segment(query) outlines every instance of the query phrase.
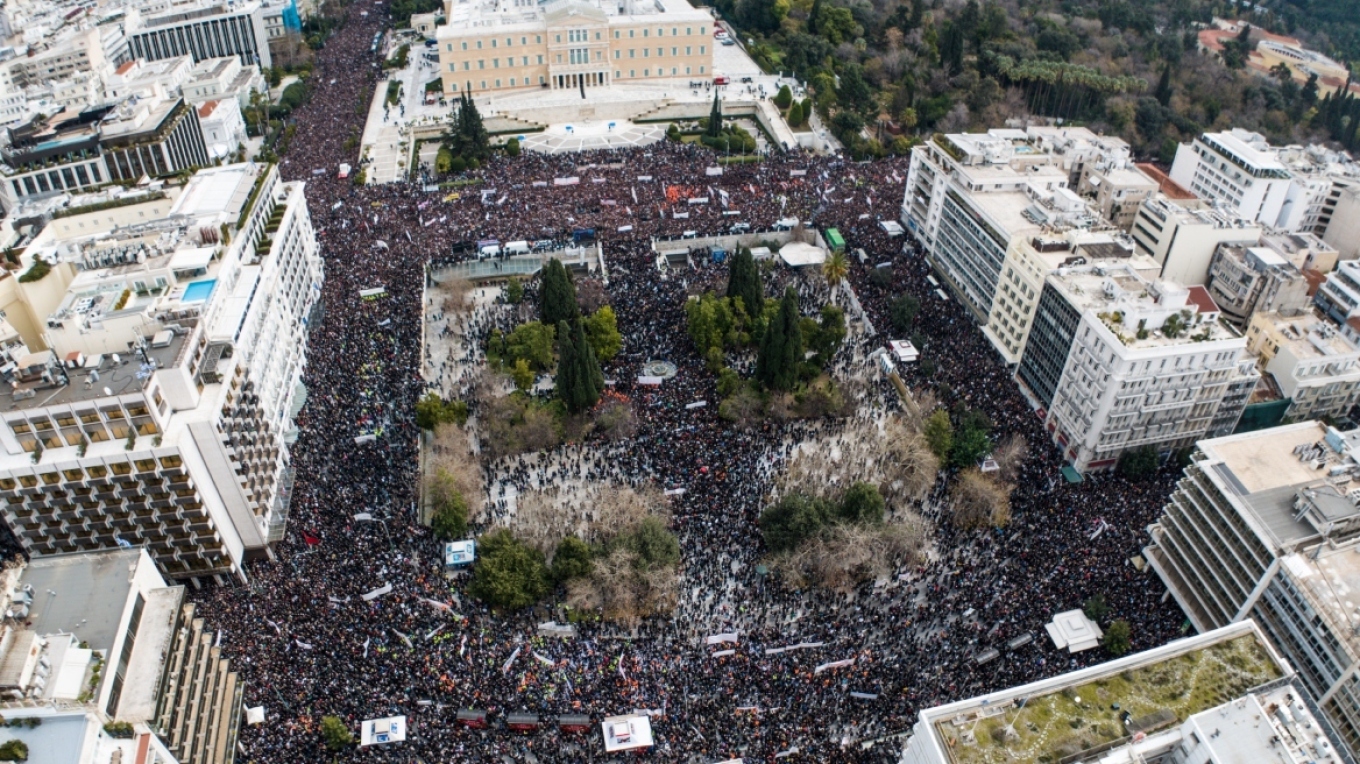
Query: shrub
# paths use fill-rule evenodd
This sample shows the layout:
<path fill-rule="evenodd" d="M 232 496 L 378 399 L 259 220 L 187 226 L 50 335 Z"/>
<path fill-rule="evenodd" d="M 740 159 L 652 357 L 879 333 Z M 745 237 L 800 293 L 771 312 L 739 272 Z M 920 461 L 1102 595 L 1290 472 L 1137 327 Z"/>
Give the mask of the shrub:
<path fill-rule="evenodd" d="M 353 734 L 341 719 L 335 716 L 324 716 L 321 721 L 321 731 L 327 747 L 333 751 L 343 748 L 353 743 Z"/>
<path fill-rule="evenodd" d="M 19 276 L 18 281 L 21 283 L 30 283 L 39 281 L 47 275 L 51 270 L 51 265 L 41 258 L 35 257 L 32 265 L 29 270 Z"/>
<path fill-rule="evenodd" d="M 27 760 L 29 752 L 27 744 L 19 740 L 10 740 L 0 745 L 0 761 L 22 762 Z"/>
<path fill-rule="evenodd" d="M 519 140 L 516 138 L 511 138 L 506 142 L 505 147 L 506 154 L 511 157 L 516 157 L 520 155 L 521 151 L 521 146 Z"/>
<path fill-rule="evenodd" d="M 772 101 L 781 109 L 788 109 L 793 101 L 793 97 L 790 89 L 787 85 L 783 85 Z"/>

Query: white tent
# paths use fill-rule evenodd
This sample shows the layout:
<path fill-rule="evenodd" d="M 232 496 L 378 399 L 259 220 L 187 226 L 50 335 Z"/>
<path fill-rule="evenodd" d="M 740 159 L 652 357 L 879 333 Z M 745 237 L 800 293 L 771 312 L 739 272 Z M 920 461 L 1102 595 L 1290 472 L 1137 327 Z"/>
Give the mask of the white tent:
<path fill-rule="evenodd" d="M 827 251 L 813 245 L 800 242 L 791 242 L 782 246 L 778 253 L 781 260 L 788 266 L 797 268 L 812 265 L 821 265 L 827 257 Z"/>
<path fill-rule="evenodd" d="M 1083 611 L 1078 609 L 1055 614 L 1053 621 L 1044 626 L 1058 649 L 1066 648 L 1071 653 L 1081 652 L 1098 646 L 1103 633 L 1097 624 L 1087 617 Z"/>
<path fill-rule="evenodd" d="M 602 728 L 606 753 L 647 748 L 653 746 L 653 737 L 649 717 L 644 714 L 633 714 L 605 718 L 602 723 Z"/>
<path fill-rule="evenodd" d="M 255 707 L 250 707 L 246 708 L 246 719 L 247 723 L 253 725 L 262 724 L 265 720 L 265 710 L 264 706 L 259 706 Z"/>

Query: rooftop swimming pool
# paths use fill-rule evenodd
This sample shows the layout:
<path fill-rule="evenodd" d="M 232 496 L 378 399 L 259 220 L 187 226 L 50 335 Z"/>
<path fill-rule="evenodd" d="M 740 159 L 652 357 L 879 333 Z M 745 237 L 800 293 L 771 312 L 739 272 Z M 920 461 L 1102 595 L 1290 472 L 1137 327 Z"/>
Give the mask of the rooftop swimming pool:
<path fill-rule="evenodd" d="M 213 292 L 216 283 L 216 279 L 208 279 L 194 282 L 188 285 L 185 289 L 181 302 L 185 303 L 202 302 L 207 300 Z"/>

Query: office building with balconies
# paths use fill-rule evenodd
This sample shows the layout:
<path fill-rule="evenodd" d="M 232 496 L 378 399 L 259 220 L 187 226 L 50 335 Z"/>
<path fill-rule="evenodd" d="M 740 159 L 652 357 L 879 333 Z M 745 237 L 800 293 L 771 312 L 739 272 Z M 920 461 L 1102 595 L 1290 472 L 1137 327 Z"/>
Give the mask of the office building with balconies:
<path fill-rule="evenodd" d="M 1296 316 L 1310 309 L 1309 283 L 1300 270 L 1270 247 L 1250 247 L 1239 245 L 1219 244 L 1210 263 L 1207 290 L 1226 318 L 1240 328 L 1245 327 L 1258 312 L 1274 312 Z"/>
<path fill-rule="evenodd" d="M 1247 330 L 1248 351 L 1257 356 L 1258 369 L 1271 376 L 1281 395 L 1291 401 L 1283 416 L 1292 421 L 1325 418 L 1343 419 L 1360 400 L 1360 346 L 1345 336 L 1337 325 L 1309 311 L 1291 316 L 1275 312 L 1259 313 L 1253 316 Z"/>
<path fill-rule="evenodd" d="M 1162 265 L 1161 278 L 1187 285 L 1203 285 L 1207 283 L 1210 263 L 1218 246 L 1224 243 L 1256 245 L 1263 231 L 1260 226 L 1234 214 L 1225 208 L 1210 207 L 1197 200 L 1173 200 L 1161 194 L 1156 194 L 1144 200 L 1137 211 L 1130 233 L 1139 252 L 1150 256 Z"/>
<path fill-rule="evenodd" d="M 1149 529 L 1151 540 L 1143 554 L 1197 630 L 1206 631 L 1247 619 L 1255 620 L 1274 646 L 1295 668 L 1307 689 L 1353 753 L 1360 744 L 1360 615 L 1347 595 L 1360 587 L 1360 511 L 1355 480 L 1360 477 L 1356 453 L 1360 433 L 1340 431 L 1312 421 L 1201 441 L 1162 514 Z"/>
<path fill-rule="evenodd" d="M 63 297 L 41 324 L 41 348 L 19 359 L 0 387 L 14 402 L 0 419 L 0 511 L 28 552 L 35 556 L 143 543 L 169 577 L 246 576 L 244 563 L 265 554 L 282 535 L 291 493 L 290 435 L 301 398 L 309 314 L 319 297 L 323 270 L 301 183 L 282 183 L 272 165 L 236 164 L 198 172 L 176 198 L 167 217 L 88 236 L 35 241 L 25 254 L 58 263 L 46 277 Z"/>
<path fill-rule="evenodd" d="M 1038 404 L 1047 429 L 1077 471 L 1113 467 L 1124 452 L 1150 446 L 1162 453 L 1189 447 L 1203 437 L 1231 433 L 1259 379 L 1240 332 L 1220 321 L 1217 308 L 1202 286 L 1187 288 L 1171 282 L 1150 282 L 1127 263 L 1099 263 L 1060 269 L 1046 280 L 1016 377 Z"/>
<path fill-rule="evenodd" d="M 1073 175 L 1080 176 L 1080 169 L 1066 167 L 1060 149 L 1049 132 L 995 129 L 983 134 L 936 135 L 935 139 L 913 149 L 902 209 L 902 222 L 923 245 L 931 265 L 980 324 L 989 323 L 1007 256 L 1014 242 L 1072 229 L 1098 229 L 1103 226 L 1092 206 L 1069 188 Z M 1063 132 L 1097 137 L 1081 127 Z M 1006 355 L 1003 343 L 997 349 Z"/>

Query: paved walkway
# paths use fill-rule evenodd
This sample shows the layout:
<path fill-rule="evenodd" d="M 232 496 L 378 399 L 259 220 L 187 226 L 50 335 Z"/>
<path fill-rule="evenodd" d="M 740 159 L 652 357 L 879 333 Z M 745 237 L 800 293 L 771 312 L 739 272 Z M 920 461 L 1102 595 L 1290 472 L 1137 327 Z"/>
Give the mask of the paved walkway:
<path fill-rule="evenodd" d="M 597 149 L 649 145 L 665 139 L 665 129 L 659 125 L 636 125 L 627 121 L 596 121 L 566 125 L 553 125 L 543 132 L 524 136 L 522 147 L 528 150 L 551 154 Z"/>

